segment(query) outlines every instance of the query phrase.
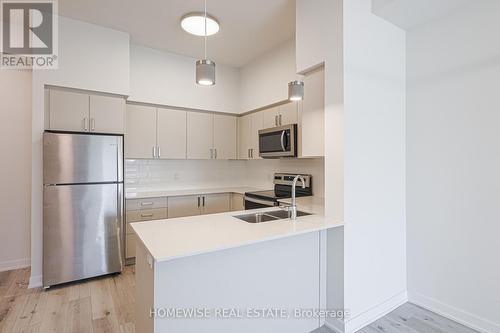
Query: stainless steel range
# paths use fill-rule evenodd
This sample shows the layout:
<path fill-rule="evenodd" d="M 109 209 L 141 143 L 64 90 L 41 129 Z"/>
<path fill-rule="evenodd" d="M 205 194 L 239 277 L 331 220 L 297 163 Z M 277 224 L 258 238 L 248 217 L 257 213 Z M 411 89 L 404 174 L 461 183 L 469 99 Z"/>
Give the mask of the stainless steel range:
<path fill-rule="evenodd" d="M 245 210 L 277 206 L 279 205 L 278 200 L 283 199 L 291 198 L 292 194 L 292 188 L 293 180 L 297 174 L 280 173 L 276 173 L 273 180 L 274 186 L 274 190 L 247 192 L 245 194 Z M 312 194 L 312 175 L 301 174 L 305 181 L 305 188 L 299 187 L 296 190 L 296 197 L 311 196 Z"/>

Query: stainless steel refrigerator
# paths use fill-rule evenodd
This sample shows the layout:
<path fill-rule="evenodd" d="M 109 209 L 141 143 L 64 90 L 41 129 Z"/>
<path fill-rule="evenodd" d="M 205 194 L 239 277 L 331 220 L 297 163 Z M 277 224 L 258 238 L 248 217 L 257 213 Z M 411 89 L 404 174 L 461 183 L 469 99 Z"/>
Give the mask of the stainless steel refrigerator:
<path fill-rule="evenodd" d="M 44 182 L 43 203 L 43 283 L 44 287 L 122 271 L 123 263 L 122 228 L 124 199 L 123 194 L 123 136 L 67 133 L 57 132 L 45 132 L 43 138 L 43 178 Z"/>

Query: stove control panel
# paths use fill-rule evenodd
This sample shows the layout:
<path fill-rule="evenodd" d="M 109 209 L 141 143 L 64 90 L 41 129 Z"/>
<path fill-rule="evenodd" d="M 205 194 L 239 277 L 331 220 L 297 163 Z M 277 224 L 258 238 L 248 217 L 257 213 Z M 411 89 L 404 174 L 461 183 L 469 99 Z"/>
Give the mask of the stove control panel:
<path fill-rule="evenodd" d="M 274 179 L 273 183 L 276 185 L 285 185 L 292 186 L 294 178 L 298 175 L 302 176 L 304 179 L 306 184 L 305 185 L 308 189 L 311 185 L 311 180 L 312 176 L 307 174 L 299 174 L 281 173 L 277 173 L 274 175 Z M 297 187 L 302 187 L 302 184 L 300 180 L 298 180 L 297 185 Z"/>

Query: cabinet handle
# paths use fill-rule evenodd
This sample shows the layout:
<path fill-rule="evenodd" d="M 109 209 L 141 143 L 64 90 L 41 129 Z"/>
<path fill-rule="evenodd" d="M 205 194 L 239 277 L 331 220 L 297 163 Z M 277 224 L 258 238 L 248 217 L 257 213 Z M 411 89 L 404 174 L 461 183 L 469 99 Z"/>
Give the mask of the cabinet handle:
<path fill-rule="evenodd" d="M 95 131 L 95 120 L 94 118 L 90 118 L 90 122 L 91 126 L 90 124 L 91 131 Z"/>
<path fill-rule="evenodd" d="M 202 199 L 203 207 L 205 207 L 205 198 L 203 195 Z"/>
<path fill-rule="evenodd" d="M 215 153 L 215 159 L 217 159 L 217 149 L 216 148 L 214 149 Z"/>
<path fill-rule="evenodd" d="M 200 207 L 200 197 L 196 198 L 198 199 L 198 207 Z"/>
<path fill-rule="evenodd" d="M 153 217 L 153 213 L 149 213 L 147 214 L 141 214 L 141 217 Z"/>
<path fill-rule="evenodd" d="M 213 159 L 213 150 L 211 147 L 210 152 L 210 159 Z"/>
<path fill-rule="evenodd" d="M 156 158 L 156 146 L 154 145 L 152 149 L 152 152 L 153 158 Z"/>
<path fill-rule="evenodd" d="M 247 152 L 247 158 L 250 158 L 250 149 L 248 149 Z"/>
<path fill-rule="evenodd" d="M 161 147 L 159 146 L 157 146 L 157 158 L 161 158 Z"/>
<path fill-rule="evenodd" d="M 251 155 L 250 153 L 251 156 L 249 157 L 254 158 L 253 153 L 254 149 L 252 147 L 250 150 Z"/>
<path fill-rule="evenodd" d="M 87 121 L 87 117 L 84 117 L 83 119 L 83 123 L 84 131 L 88 131 Z"/>
<path fill-rule="evenodd" d="M 141 206 L 149 206 L 153 205 L 153 202 L 141 202 Z"/>
<path fill-rule="evenodd" d="M 275 115 L 275 126 L 278 126 L 278 115 Z"/>
<path fill-rule="evenodd" d="M 282 126 L 282 114 L 279 114 L 279 126 Z"/>

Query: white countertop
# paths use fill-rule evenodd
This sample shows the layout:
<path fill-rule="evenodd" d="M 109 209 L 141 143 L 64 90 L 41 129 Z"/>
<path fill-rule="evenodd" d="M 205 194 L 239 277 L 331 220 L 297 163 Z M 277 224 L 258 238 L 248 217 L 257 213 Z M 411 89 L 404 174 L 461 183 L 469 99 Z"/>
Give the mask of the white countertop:
<path fill-rule="evenodd" d="M 244 194 L 245 192 L 262 190 L 263 189 L 252 187 L 222 187 L 218 188 L 202 188 L 184 189 L 174 190 L 146 188 L 136 188 L 127 190 L 125 195 L 126 199 L 137 199 L 158 197 L 181 196 L 210 194 L 225 193 L 233 193 Z"/>
<path fill-rule="evenodd" d="M 277 207 L 235 212 L 161 220 L 131 223 L 131 226 L 138 238 L 149 252 L 155 261 L 159 262 L 227 249 L 272 240 L 343 226 L 343 222 L 329 219 L 320 214 L 298 217 L 296 221 L 285 219 L 260 223 L 248 223 L 238 219 L 233 216 L 259 212 L 270 211 L 278 209 Z M 309 199 L 310 203 L 315 202 L 308 208 L 313 208 L 317 211 L 321 209 L 317 199 Z M 307 202 L 301 198 L 302 204 L 298 201 L 299 210 L 308 211 Z"/>

